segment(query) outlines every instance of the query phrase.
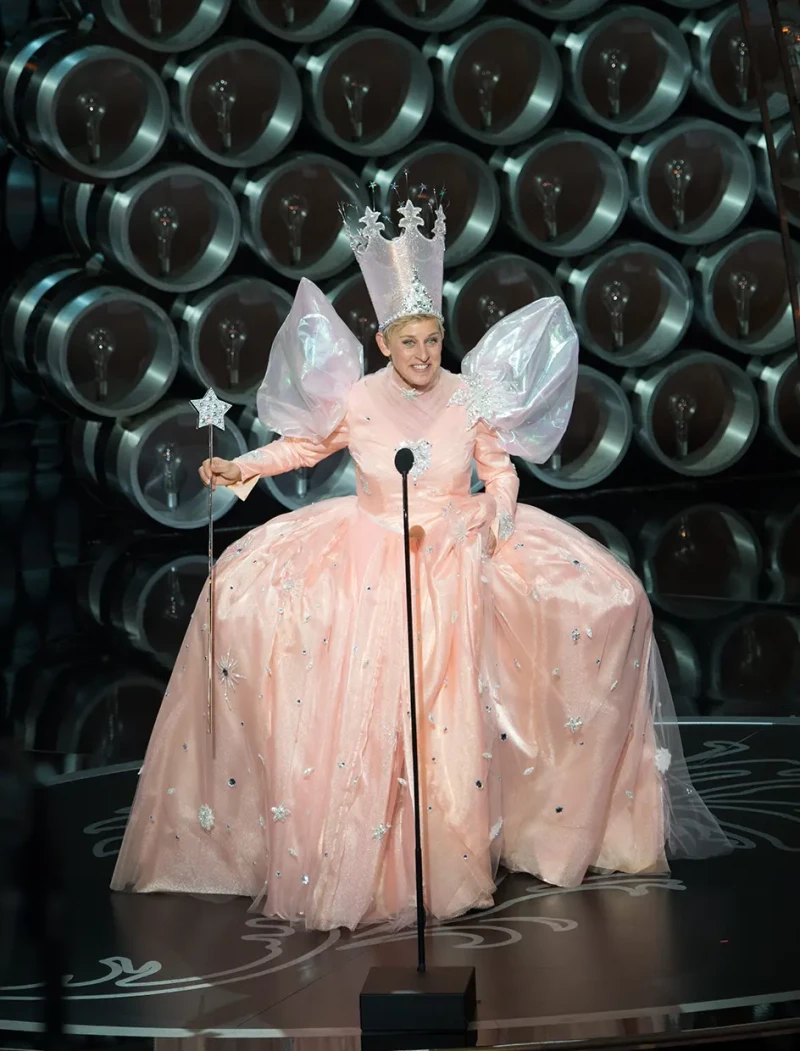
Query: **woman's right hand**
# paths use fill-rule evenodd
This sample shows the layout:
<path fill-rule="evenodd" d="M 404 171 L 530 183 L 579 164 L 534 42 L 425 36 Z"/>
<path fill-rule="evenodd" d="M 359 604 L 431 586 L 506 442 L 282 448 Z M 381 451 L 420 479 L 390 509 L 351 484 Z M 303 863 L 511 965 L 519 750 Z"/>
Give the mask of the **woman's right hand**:
<path fill-rule="evenodd" d="M 202 481 L 205 486 L 211 485 L 212 489 L 218 486 L 228 486 L 236 484 L 242 481 L 241 471 L 238 465 L 232 461 L 226 460 L 215 456 L 212 460 L 206 459 L 198 470 Z"/>

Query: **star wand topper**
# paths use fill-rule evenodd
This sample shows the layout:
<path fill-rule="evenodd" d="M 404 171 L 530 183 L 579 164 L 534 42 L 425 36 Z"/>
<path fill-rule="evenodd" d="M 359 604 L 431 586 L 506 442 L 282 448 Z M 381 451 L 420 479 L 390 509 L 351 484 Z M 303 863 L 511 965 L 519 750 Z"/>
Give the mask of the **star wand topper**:
<path fill-rule="evenodd" d="M 208 489 L 208 582 L 209 592 L 208 599 L 207 668 L 207 734 L 213 734 L 213 687 L 214 665 L 214 623 L 215 617 L 214 596 L 213 474 Z M 207 427 L 208 436 L 208 454 L 209 466 L 214 460 L 214 428 L 225 432 L 225 416 L 233 405 L 219 399 L 213 389 L 209 387 L 202 399 L 192 400 L 191 405 L 198 415 L 197 428 Z"/>

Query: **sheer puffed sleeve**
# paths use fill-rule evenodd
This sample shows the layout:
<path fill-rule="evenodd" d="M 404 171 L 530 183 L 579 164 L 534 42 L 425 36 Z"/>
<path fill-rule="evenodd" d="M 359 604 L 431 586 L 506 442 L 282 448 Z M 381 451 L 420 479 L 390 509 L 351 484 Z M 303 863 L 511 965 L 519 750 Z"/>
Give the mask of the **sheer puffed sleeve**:
<path fill-rule="evenodd" d="M 572 411 L 578 367 L 578 337 L 566 307 L 560 298 L 551 297 L 539 300 L 504 317 L 491 328 L 462 361 L 463 386 L 452 399 L 466 406 L 472 426 L 482 419 L 496 434 L 501 445 L 508 453 L 536 463 L 543 463 L 552 455 L 564 435 Z"/>
<path fill-rule="evenodd" d="M 274 340 L 265 376 L 257 395 L 258 416 L 263 424 L 283 438 L 234 460 L 242 471 L 242 482 L 229 488 L 242 499 L 246 498 L 259 478 L 311 466 L 347 445 L 346 411 L 350 390 L 363 374 L 363 349 L 322 292 L 309 280 L 302 278 L 290 312 Z"/>

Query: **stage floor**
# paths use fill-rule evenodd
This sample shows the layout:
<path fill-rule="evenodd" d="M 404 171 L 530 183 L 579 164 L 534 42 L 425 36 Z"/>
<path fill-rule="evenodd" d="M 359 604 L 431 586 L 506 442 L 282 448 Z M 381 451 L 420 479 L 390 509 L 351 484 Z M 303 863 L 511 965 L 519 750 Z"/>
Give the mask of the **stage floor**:
<path fill-rule="evenodd" d="M 429 965 L 475 965 L 479 1002 L 475 1037 L 480 1045 L 557 1040 L 629 1042 L 633 1037 L 698 1035 L 698 1030 L 741 1025 L 800 1029 L 800 957 L 798 953 L 797 856 L 800 851 L 800 724 L 694 724 L 685 727 L 684 739 L 695 784 L 738 845 L 732 856 L 701 862 L 677 862 L 670 877 L 595 877 L 576 890 L 561 891 L 519 874 L 504 880 L 494 907 L 432 928 L 428 933 Z M 49 786 L 70 899 L 65 993 L 68 1028 L 74 1033 L 174 1037 L 202 1034 L 245 1038 L 339 1038 L 336 1045 L 358 1044 L 358 994 L 369 969 L 376 964 L 414 964 L 414 933 L 371 928 L 352 934 L 307 932 L 247 913 L 248 900 L 111 894 L 107 888 L 137 776 L 136 766 L 66 776 Z M 0 1029 L 36 1030 L 43 1003 L 31 946 L 20 929 L 13 957 L 12 984 L 0 989 Z"/>

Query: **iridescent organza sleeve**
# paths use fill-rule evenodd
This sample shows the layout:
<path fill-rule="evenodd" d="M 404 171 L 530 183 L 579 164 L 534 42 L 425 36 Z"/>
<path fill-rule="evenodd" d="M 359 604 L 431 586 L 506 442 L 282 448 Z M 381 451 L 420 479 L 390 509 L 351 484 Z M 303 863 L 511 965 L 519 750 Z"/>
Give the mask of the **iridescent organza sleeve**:
<path fill-rule="evenodd" d="M 290 312 L 274 340 L 265 376 L 257 395 L 258 414 L 262 423 L 272 431 L 285 437 L 321 441 L 331 434 L 344 418 L 349 392 L 363 374 L 363 349 L 322 292 L 309 280 L 302 278 Z"/>
<path fill-rule="evenodd" d="M 495 432 L 507 453 L 542 464 L 550 457 L 563 437 L 572 411 L 578 367 L 578 337 L 566 307 L 560 298 L 552 297 L 539 300 L 504 317 L 491 328 L 462 362 L 462 374 L 466 382 L 458 398 L 467 406 L 472 425 L 482 418 Z"/>

